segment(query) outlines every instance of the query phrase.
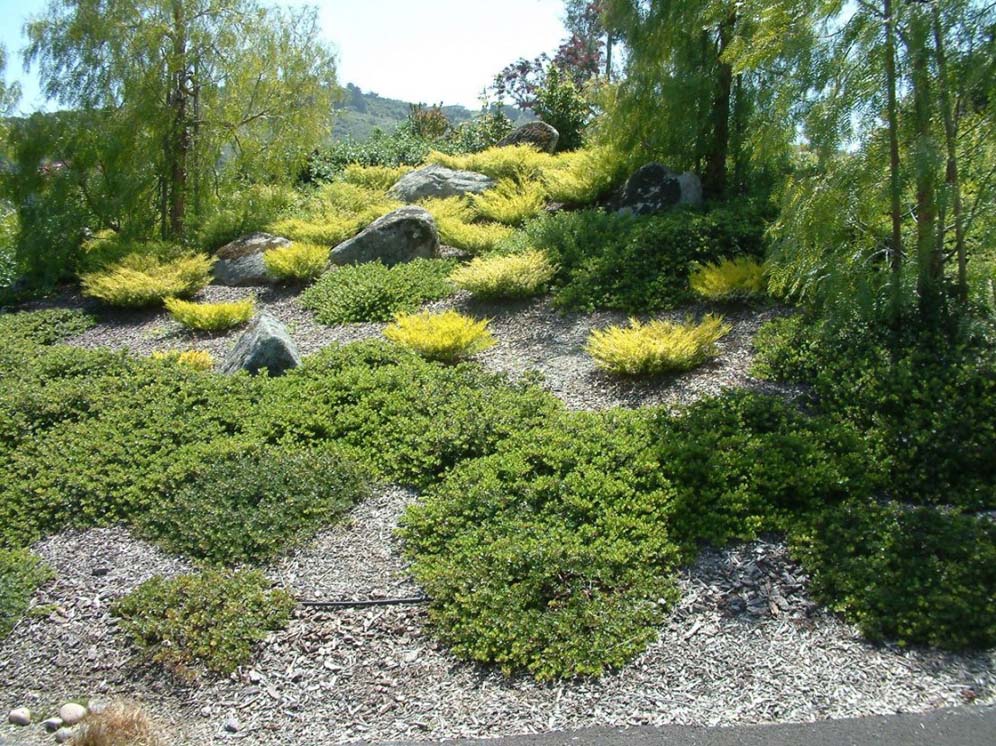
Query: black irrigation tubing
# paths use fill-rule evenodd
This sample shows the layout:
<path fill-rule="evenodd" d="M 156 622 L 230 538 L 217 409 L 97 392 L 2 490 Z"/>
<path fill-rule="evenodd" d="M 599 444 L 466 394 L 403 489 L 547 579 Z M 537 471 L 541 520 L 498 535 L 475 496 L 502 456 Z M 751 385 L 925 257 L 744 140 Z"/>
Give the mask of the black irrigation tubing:
<path fill-rule="evenodd" d="M 426 596 L 378 599 L 352 600 L 325 601 L 298 599 L 298 603 L 305 608 L 320 610 L 326 609 L 331 610 L 349 608 L 362 608 L 380 606 L 405 605 L 415 605 L 427 603 L 431 600 Z"/>

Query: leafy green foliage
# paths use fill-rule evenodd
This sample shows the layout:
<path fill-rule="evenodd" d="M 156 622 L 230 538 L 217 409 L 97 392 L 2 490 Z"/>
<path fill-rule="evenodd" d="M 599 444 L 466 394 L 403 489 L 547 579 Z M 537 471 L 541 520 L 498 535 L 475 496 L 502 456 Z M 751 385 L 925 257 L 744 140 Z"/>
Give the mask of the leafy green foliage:
<path fill-rule="evenodd" d="M 190 254 L 189 250 L 174 242 L 155 240 L 139 240 L 111 230 L 104 230 L 97 233 L 82 243 L 80 258 L 77 267 L 79 272 L 84 274 L 105 271 L 114 265 L 135 257 L 142 257 L 152 261 L 164 263 L 180 259 Z"/>
<path fill-rule="evenodd" d="M 528 297 L 542 292 L 554 277 L 556 270 L 542 251 L 527 251 L 522 253 L 504 256 L 480 257 L 474 259 L 468 264 L 457 268 L 450 276 L 450 280 L 457 286 L 483 298 L 509 298 Z"/>
<path fill-rule="evenodd" d="M 920 508 L 855 500 L 821 513 L 792 536 L 793 552 L 801 559 L 811 576 L 816 596 L 855 621 L 865 635 L 874 640 L 895 640 L 902 644 L 924 644 L 959 650 L 969 648 L 988 649 L 996 642 L 996 524 L 986 518 L 925 507 Z"/>
<path fill-rule="evenodd" d="M 255 311 L 255 299 L 250 297 L 237 301 L 218 303 L 198 303 L 186 301 L 176 298 L 165 298 L 164 303 L 165 308 L 176 321 L 191 329 L 210 332 L 226 330 L 244 324 L 251 319 Z"/>
<path fill-rule="evenodd" d="M 49 309 L 47 310 L 0 313 L 0 337 L 8 340 L 23 339 L 39 345 L 50 345 L 69 337 L 85 332 L 96 324 L 96 319 L 80 311 L 64 309 Z"/>
<path fill-rule="evenodd" d="M 536 90 L 533 108 L 538 117 L 544 122 L 554 127 L 559 133 L 557 150 L 574 150 L 581 147 L 583 134 L 591 116 L 591 107 L 576 84 L 555 65 L 551 64 L 548 68 L 542 85 Z"/>
<path fill-rule="evenodd" d="M 223 194 L 217 207 L 198 221 L 193 230 L 198 246 L 211 251 L 250 233 L 261 231 L 298 207 L 302 196 L 290 186 L 277 184 L 253 184 L 228 190 Z"/>
<path fill-rule="evenodd" d="M 503 443 L 496 454 L 458 466 L 426 499 L 409 509 L 403 520 L 403 536 L 414 574 L 433 599 L 430 615 L 435 628 L 460 656 L 499 664 L 507 673 L 524 668 L 540 679 L 600 674 L 627 661 L 655 637 L 665 602 L 675 598 L 669 574 L 678 557 L 666 528 L 670 490 L 658 477 L 658 464 L 643 446 L 648 431 L 639 417 L 617 411 L 608 415 L 571 415 L 552 419 Z"/>
<path fill-rule="evenodd" d="M 425 312 L 413 314 L 399 314 L 384 331 L 384 335 L 391 341 L 414 350 L 428 359 L 451 363 L 491 347 L 496 343 L 488 328 L 488 320 L 478 320 L 451 310 L 440 313 Z"/>
<path fill-rule="evenodd" d="M 598 307 L 644 312 L 674 308 L 690 298 L 688 279 L 692 262 L 712 261 L 726 255 L 741 253 L 757 256 L 763 253 L 763 219 L 751 208 L 719 208 L 706 212 L 681 210 L 643 219 L 597 211 L 569 212 L 542 217 L 527 224 L 521 235 L 510 239 L 510 244 L 544 250 L 559 268 L 555 284 L 555 300 L 559 305 L 570 308 L 592 309 Z"/>
<path fill-rule="evenodd" d="M 258 563 L 270 560 L 322 527 L 332 524 L 366 493 L 361 474 L 352 463 L 330 449 L 294 449 L 261 448 L 233 439 L 201 446 L 197 455 L 184 460 L 191 464 L 189 472 L 167 489 L 163 497 L 137 518 L 139 529 L 171 551 L 219 564 Z"/>
<path fill-rule="evenodd" d="M 700 365 L 717 354 L 716 344 L 731 328 L 720 316 L 706 315 L 701 321 L 687 320 L 682 324 L 665 320 L 653 320 L 644 324 L 632 318 L 628 327 L 613 326 L 593 331 L 588 340 L 586 348 L 599 367 L 611 373 L 623 375 L 652 375 L 689 370 Z"/>
<path fill-rule="evenodd" d="M 133 254 L 104 270 L 86 274 L 80 277 L 84 295 L 96 298 L 110 305 L 128 307 L 142 307 L 162 304 L 169 297 L 186 298 L 195 294 L 210 282 L 211 260 L 204 255 L 192 255 L 171 261 L 161 261 L 151 256 Z"/>
<path fill-rule="evenodd" d="M 228 674 L 250 659 L 255 645 L 263 640 L 268 632 L 287 626 L 294 603 L 293 598 L 283 590 L 271 590 L 270 581 L 259 571 L 208 570 L 197 574 L 183 575 L 168 580 L 158 576 L 147 581 L 112 606 L 113 613 L 120 618 L 119 626 L 143 652 L 153 660 L 182 675 L 194 673 L 200 666 L 219 674 Z"/>
<path fill-rule="evenodd" d="M 319 322 L 326 324 L 334 324 L 364 321 L 388 321 L 398 313 L 415 311 L 424 302 L 443 298 L 452 293 L 452 287 L 446 279 L 455 266 L 455 261 L 418 259 L 413 261 L 388 267 L 378 262 L 373 262 L 341 267 L 327 273 L 301 295 L 301 304 L 313 311 Z"/>
<path fill-rule="evenodd" d="M 0 549 L 0 639 L 6 637 L 29 607 L 31 597 L 38 586 L 53 577 L 53 571 L 30 552 L 21 549 L 9 550 Z"/>

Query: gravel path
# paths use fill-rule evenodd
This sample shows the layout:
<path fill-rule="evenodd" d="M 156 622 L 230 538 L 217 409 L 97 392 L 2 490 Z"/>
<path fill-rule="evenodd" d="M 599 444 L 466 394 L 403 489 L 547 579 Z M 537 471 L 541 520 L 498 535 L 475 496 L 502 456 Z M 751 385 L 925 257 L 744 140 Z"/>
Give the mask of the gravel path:
<path fill-rule="evenodd" d="M 760 541 L 722 551 L 708 550 L 680 578 L 682 598 L 651 648 L 623 669 L 600 680 L 540 685 L 525 678 L 506 679 L 493 670 L 456 660 L 426 633 L 423 607 L 383 607 L 330 612 L 298 611 L 288 629 L 270 636 L 249 668 L 229 678 L 184 686 L 135 661 L 105 610 L 108 602 L 157 572 L 170 576 L 187 568 L 119 528 L 66 532 L 34 547 L 60 575 L 40 591 L 35 603 L 56 605 L 60 611 L 22 621 L 0 647 L 0 706 L 28 705 L 41 712 L 72 696 L 123 697 L 142 701 L 175 733 L 175 742 L 198 746 L 237 738 L 254 745 L 493 736 L 600 725 L 681 724 L 708 725 L 808 720 L 928 709 L 967 702 L 996 703 L 996 652 L 961 656 L 866 645 L 852 628 L 813 605 L 806 593 L 807 579 L 776 540 Z M 297 592 L 326 598 L 407 595 L 413 593 L 391 529 L 414 493 L 389 487 L 355 509 L 348 521 L 323 533 L 268 571 Z M 16 734 L 24 744 L 50 743 L 38 727 L 17 730 L 3 724 L 0 738 Z M 233 716 L 241 723 L 237 734 L 226 734 L 223 724 Z"/>

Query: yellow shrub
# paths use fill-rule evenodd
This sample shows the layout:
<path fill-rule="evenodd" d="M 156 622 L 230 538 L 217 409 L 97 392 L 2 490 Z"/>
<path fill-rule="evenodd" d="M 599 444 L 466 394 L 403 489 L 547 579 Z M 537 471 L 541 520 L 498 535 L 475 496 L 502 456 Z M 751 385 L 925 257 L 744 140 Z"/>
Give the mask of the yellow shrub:
<path fill-rule="evenodd" d="M 428 312 L 412 314 L 399 314 L 393 323 L 384 329 L 384 334 L 389 340 L 412 349 L 430 359 L 451 362 L 493 346 L 496 342 L 488 329 L 488 320 L 477 320 L 452 310 L 435 314 Z"/>
<path fill-rule="evenodd" d="M 484 253 L 492 250 L 502 241 L 513 233 L 512 228 L 495 223 L 480 223 L 474 222 L 476 214 L 465 197 L 451 197 L 447 198 L 425 200 L 421 204 L 433 217 L 436 223 L 441 242 L 446 245 L 452 246 L 473 253 Z"/>
<path fill-rule="evenodd" d="M 481 258 L 476 258 L 468 264 L 455 270 L 450 276 L 450 280 L 459 287 L 481 297 L 527 297 L 542 291 L 555 275 L 556 267 L 551 264 L 543 252 L 533 250 L 519 254 Z"/>
<path fill-rule="evenodd" d="M 461 155 L 449 155 L 434 150 L 426 159 L 428 163 L 434 163 L 453 169 L 475 171 L 497 179 L 509 178 L 519 181 L 538 180 L 555 165 L 555 156 L 536 150 L 533 146 L 524 144 L 504 147 L 494 147 L 480 152 Z"/>
<path fill-rule="evenodd" d="M 499 182 L 496 187 L 485 192 L 471 196 L 471 204 L 478 214 L 487 219 L 507 225 L 519 225 L 542 212 L 546 204 L 546 189 L 541 182 L 529 182 L 519 183 L 507 179 Z"/>
<path fill-rule="evenodd" d="M 271 249 L 264 253 L 264 263 L 269 274 L 279 280 L 292 281 L 308 281 L 317 278 L 326 268 L 330 251 L 330 246 L 301 242 L 295 242 L 288 246 Z"/>
<path fill-rule="evenodd" d="M 162 261 L 150 256 L 132 255 L 102 271 L 85 274 L 81 277 L 81 284 L 84 294 L 116 306 L 138 307 L 160 304 L 166 297 L 189 297 L 207 285 L 210 280 L 211 259 L 203 255 L 189 256 L 170 261 Z"/>
<path fill-rule="evenodd" d="M 711 263 L 697 267 L 690 275 L 690 287 L 697 295 L 710 300 L 719 300 L 754 297 L 765 294 L 767 289 L 766 270 L 763 264 L 750 257 L 740 257 L 733 259 L 725 259 L 715 264 Z"/>
<path fill-rule="evenodd" d="M 592 332 L 588 340 L 587 349 L 599 367 L 612 373 L 627 375 L 655 374 L 688 370 L 716 355 L 716 344 L 731 328 L 718 316 L 706 315 L 699 324 L 689 319 L 682 323 L 659 320 L 643 324 L 632 318 L 628 327 L 613 326 Z"/>
<path fill-rule="evenodd" d="M 255 310 L 255 300 L 251 298 L 225 303 L 198 303 L 181 300 L 177 298 L 167 298 L 164 303 L 167 310 L 175 320 L 189 328 L 201 331 L 216 331 L 225 330 L 243 324 L 253 317 Z"/>
<path fill-rule="evenodd" d="M 199 350 L 189 350 L 181 352 L 176 351 L 166 352 L 153 352 L 151 357 L 155 360 L 170 361 L 197 370 L 205 371 L 210 370 L 214 367 L 215 361 L 210 352 Z"/>
<path fill-rule="evenodd" d="M 298 211 L 300 215 L 276 221 L 267 226 L 266 231 L 289 238 L 293 241 L 333 246 L 352 237 L 376 219 L 401 206 L 401 203 L 390 199 L 379 190 L 360 185 L 340 181 L 321 186 L 308 198 Z"/>
<path fill-rule="evenodd" d="M 293 218 L 283 219 L 270 224 L 266 228 L 267 232 L 285 237 L 296 243 L 297 242 L 334 246 L 356 235 L 365 226 L 354 218 L 337 216 L 336 217 L 311 220 L 307 219 Z"/>
<path fill-rule="evenodd" d="M 559 202 L 576 205 L 589 204 L 608 191 L 624 177 L 624 163 L 616 153 L 608 148 L 594 148 L 559 154 L 556 158 L 555 167 L 546 171 L 543 178 L 550 199 Z"/>
<path fill-rule="evenodd" d="M 413 167 L 405 166 L 392 167 L 386 166 L 363 166 L 356 164 L 351 164 L 346 167 L 342 177 L 342 181 L 368 189 L 385 192 L 391 187 L 403 176 L 411 171 Z"/>

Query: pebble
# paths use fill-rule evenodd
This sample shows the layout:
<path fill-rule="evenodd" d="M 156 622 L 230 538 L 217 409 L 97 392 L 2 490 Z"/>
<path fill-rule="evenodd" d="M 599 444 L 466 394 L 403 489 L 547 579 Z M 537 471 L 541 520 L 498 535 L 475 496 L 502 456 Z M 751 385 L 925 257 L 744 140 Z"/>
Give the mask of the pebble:
<path fill-rule="evenodd" d="M 57 743 L 65 743 L 74 737 L 76 732 L 74 728 L 66 727 L 62 727 L 56 731 L 54 738 Z"/>
<path fill-rule="evenodd" d="M 64 723 L 63 719 L 57 716 L 46 719 L 42 723 L 42 725 L 46 731 L 51 733 L 57 731 L 63 727 Z"/>
<path fill-rule="evenodd" d="M 32 719 L 31 711 L 27 708 L 23 707 L 19 707 L 10 711 L 8 717 L 8 722 L 13 725 L 20 726 L 25 726 L 30 724 Z"/>
<path fill-rule="evenodd" d="M 226 719 L 224 723 L 224 730 L 230 733 L 235 733 L 239 731 L 241 726 L 237 718 L 231 717 Z"/>
<path fill-rule="evenodd" d="M 70 702 L 63 705 L 59 711 L 59 717 L 63 720 L 65 725 L 70 726 L 74 725 L 81 721 L 85 716 L 87 712 L 86 708 L 77 703 Z"/>

